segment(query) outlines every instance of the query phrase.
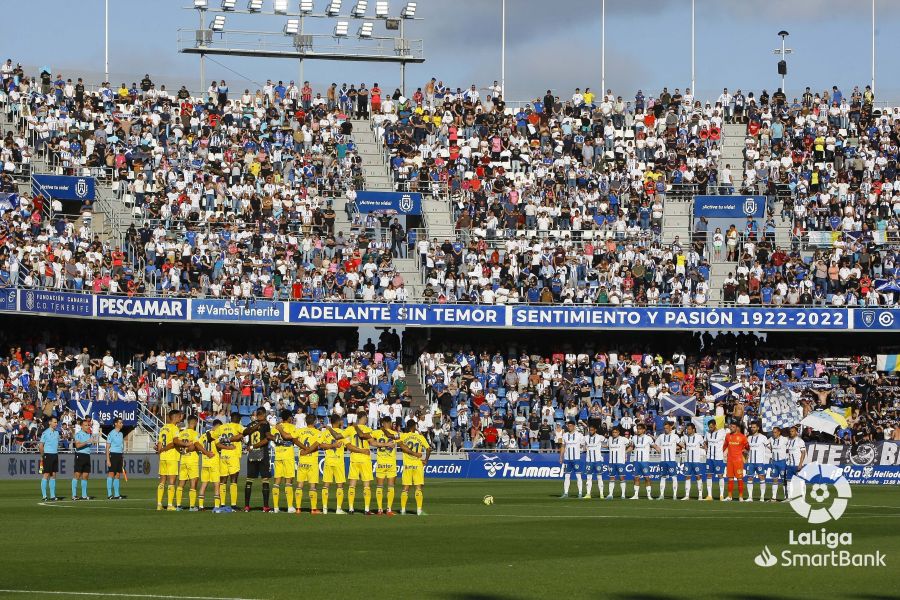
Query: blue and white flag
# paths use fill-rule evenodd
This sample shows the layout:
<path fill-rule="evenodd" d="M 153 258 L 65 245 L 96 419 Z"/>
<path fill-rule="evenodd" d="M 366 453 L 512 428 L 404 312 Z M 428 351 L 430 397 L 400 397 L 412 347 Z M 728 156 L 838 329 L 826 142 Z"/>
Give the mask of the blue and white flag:
<path fill-rule="evenodd" d="M 743 385 L 739 382 L 723 381 L 721 382 L 711 381 L 710 384 L 712 396 L 714 401 L 724 401 L 732 394 L 739 396 L 743 394 Z"/>
<path fill-rule="evenodd" d="M 799 424 L 803 416 L 802 407 L 797 403 L 791 390 L 782 388 L 763 395 L 760 405 L 760 414 L 763 431 L 769 432 L 774 427 L 784 428 Z"/>
<path fill-rule="evenodd" d="M 661 394 L 659 397 L 661 414 L 676 417 L 694 417 L 696 413 L 696 408 L 697 400 L 695 396 Z"/>

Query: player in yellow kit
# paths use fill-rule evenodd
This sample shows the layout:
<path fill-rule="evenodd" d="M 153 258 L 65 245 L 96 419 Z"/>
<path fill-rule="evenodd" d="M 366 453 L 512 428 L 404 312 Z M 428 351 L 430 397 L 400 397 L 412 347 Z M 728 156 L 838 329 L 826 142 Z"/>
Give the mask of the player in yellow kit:
<path fill-rule="evenodd" d="M 399 434 L 391 429 L 392 419 L 386 415 L 380 419 L 380 428 L 372 432 L 371 436 L 370 445 L 376 449 L 376 465 L 375 469 L 376 487 L 376 502 L 378 515 L 386 514 L 389 516 L 393 516 L 392 506 L 395 494 L 395 481 L 397 474 L 396 446 L 399 439 Z M 385 514 L 383 510 L 384 500 L 384 491 L 385 483 L 387 488 L 387 509 Z"/>
<path fill-rule="evenodd" d="M 401 515 L 405 514 L 405 510 L 410 486 L 416 488 L 414 492 L 418 515 L 422 515 L 424 475 L 424 469 L 432 451 L 427 440 L 417 430 L 417 423 L 414 419 L 407 423 L 405 434 L 401 434 L 398 447 L 403 454 L 403 464 L 401 502 Z"/>
<path fill-rule="evenodd" d="M 159 481 L 157 491 L 157 510 L 163 510 L 163 497 L 167 497 L 167 510 L 175 511 L 174 499 L 175 495 L 175 483 L 177 475 L 180 455 L 176 445 L 176 441 L 179 431 L 178 425 L 183 417 L 180 410 L 171 410 L 167 416 L 167 424 L 160 428 L 156 445 L 156 451 L 159 455 Z"/>
<path fill-rule="evenodd" d="M 293 482 L 295 475 L 295 448 L 293 439 L 297 432 L 295 427 L 291 422 L 292 414 L 288 409 L 281 412 L 281 420 L 272 431 L 274 435 L 275 453 L 275 470 L 274 474 L 275 484 L 272 490 L 274 512 L 278 514 L 281 491 L 282 480 L 285 486 L 287 513 L 295 513 L 293 486 Z"/>
<path fill-rule="evenodd" d="M 189 482 L 189 512 L 196 512 L 197 494 L 197 486 L 199 475 L 200 460 L 197 445 L 201 436 L 197 430 L 198 420 L 197 415 L 192 415 L 188 417 L 188 426 L 180 431 L 176 439 L 176 444 L 180 454 L 179 477 L 175 503 L 177 510 L 182 510 L 183 493 L 185 484 Z"/>
<path fill-rule="evenodd" d="M 303 491 L 304 484 L 309 488 L 311 514 L 322 514 L 318 507 L 318 493 L 317 486 L 319 482 L 319 466 L 318 462 L 319 452 L 319 445 L 322 439 L 322 433 L 310 424 L 303 428 L 295 428 L 293 443 L 299 447 L 299 456 L 296 475 L 295 506 L 297 513 L 301 514 Z"/>
<path fill-rule="evenodd" d="M 205 493 L 209 483 L 214 484 L 214 512 L 220 512 L 221 505 L 220 498 L 219 445 L 218 438 L 221 421 L 217 419 L 213 421 L 213 428 L 202 434 L 197 445 L 203 456 L 200 474 L 200 486 L 198 500 L 198 507 L 201 511 L 205 509 L 204 502 Z"/>
<path fill-rule="evenodd" d="M 240 424 L 241 418 L 240 412 L 231 412 L 231 422 L 224 424 L 220 427 L 219 441 L 228 448 L 220 451 L 220 468 L 221 485 L 220 489 L 222 505 L 228 505 L 227 498 L 230 492 L 232 509 L 238 506 L 238 477 L 240 473 L 240 464 L 242 452 L 242 438 L 244 434 L 244 427 Z"/>
<path fill-rule="evenodd" d="M 371 501 L 371 483 L 373 479 L 373 473 L 372 462 L 369 443 L 371 439 L 372 429 L 364 424 L 367 413 L 366 408 L 361 408 L 356 416 L 355 422 L 342 431 L 345 438 L 345 446 L 350 455 L 348 483 L 348 512 L 353 515 L 356 493 L 356 487 L 357 481 L 362 481 L 364 501 L 364 515 L 371 515 L 370 505 Z"/>
<path fill-rule="evenodd" d="M 328 514 L 328 501 L 332 484 L 336 484 L 336 507 L 335 514 L 347 514 L 342 509 L 344 494 L 344 485 L 346 481 L 346 469 L 344 459 L 344 452 L 345 440 L 340 428 L 342 420 L 339 415 L 331 415 L 330 423 L 322 432 L 322 439 L 318 447 L 325 450 L 325 461 L 323 477 L 322 501 L 323 513 Z"/>

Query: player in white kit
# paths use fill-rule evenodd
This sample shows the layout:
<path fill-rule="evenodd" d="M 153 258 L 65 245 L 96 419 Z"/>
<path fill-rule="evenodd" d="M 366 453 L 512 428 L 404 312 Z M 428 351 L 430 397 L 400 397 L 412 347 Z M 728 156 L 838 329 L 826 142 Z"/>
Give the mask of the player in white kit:
<path fill-rule="evenodd" d="M 771 502 L 777 502 L 779 484 L 780 482 L 783 492 L 783 498 L 787 500 L 787 488 L 785 476 L 787 468 L 787 460 L 789 439 L 783 435 L 781 428 L 776 426 L 772 430 L 772 437 L 770 441 L 771 452 L 772 486 Z"/>
<path fill-rule="evenodd" d="M 677 455 L 682 446 L 680 436 L 673 432 L 673 426 L 671 422 L 666 422 L 664 425 L 664 432 L 658 436 L 653 446 L 660 454 L 660 460 L 661 472 L 659 494 L 658 500 L 663 500 L 665 497 L 666 479 L 671 479 L 673 487 L 673 498 L 677 499 L 678 494 L 677 465 Z"/>
<path fill-rule="evenodd" d="M 632 454 L 631 459 L 634 471 L 633 476 L 634 493 L 631 499 L 636 500 L 639 496 L 639 490 L 642 478 L 646 490 L 647 498 L 653 500 L 651 488 L 650 476 L 650 451 L 653 445 L 653 438 L 646 433 L 646 426 L 639 423 L 636 427 L 637 434 L 631 439 L 631 448 Z"/>
<path fill-rule="evenodd" d="M 719 499 L 722 500 L 725 496 L 725 467 L 724 444 L 726 433 L 725 429 L 718 429 L 715 420 L 711 420 L 708 424 L 709 430 L 705 437 L 705 448 L 707 456 L 707 493 L 706 500 L 712 501 L 713 497 L 713 480 L 714 476 L 719 476 Z"/>
<path fill-rule="evenodd" d="M 749 456 L 745 477 L 748 485 L 748 494 L 747 501 L 752 503 L 754 492 L 754 476 L 760 481 L 761 487 L 760 501 L 765 501 L 766 481 L 766 474 L 769 469 L 770 443 L 769 439 L 760 432 L 760 425 L 754 421 L 750 426 L 751 433 L 748 438 L 748 442 L 750 447 Z"/>
<path fill-rule="evenodd" d="M 578 497 L 582 498 L 583 485 L 581 472 L 582 470 L 582 455 L 585 445 L 585 438 L 583 434 L 576 429 L 576 425 L 574 421 L 567 422 L 567 431 L 563 433 L 560 449 L 560 462 L 563 466 L 564 480 L 564 489 L 561 498 L 567 498 L 570 485 L 571 473 L 575 472 L 578 492 Z"/>
<path fill-rule="evenodd" d="M 605 499 L 613 499 L 616 477 L 619 481 L 621 486 L 621 498 L 626 499 L 626 486 L 625 475 L 627 464 L 627 453 L 629 445 L 628 439 L 620 435 L 620 429 L 616 426 L 612 431 L 609 439 L 607 443 L 609 450 L 609 454 L 608 459 L 610 464 L 611 478 L 609 493 Z"/>
<path fill-rule="evenodd" d="M 703 482 L 706 470 L 706 459 L 704 450 L 705 442 L 704 437 L 696 431 L 696 427 L 693 423 L 689 423 L 686 427 L 686 435 L 681 439 L 685 450 L 685 461 L 686 489 L 685 494 L 682 500 L 689 500 L 691 492 L 692 478 L 696 479 L 698 490 L 698 500 L 704 500 Z"/>
<path fill-rule="evenodd" d="M 603 471 L 603 462 L 602 451 L 607 439 L 597 432 L 597 428 L 591 424 L 588 429 L 589 433 L 585 438 L 585 445 L 586 453 L 585 464 L 586 486 L 585 499 L 591 499 L 591 494 L 594 474 L 596 476 L 600 499 L 604 498 L 603 490 L 604 490 L 602 473 Z"/>

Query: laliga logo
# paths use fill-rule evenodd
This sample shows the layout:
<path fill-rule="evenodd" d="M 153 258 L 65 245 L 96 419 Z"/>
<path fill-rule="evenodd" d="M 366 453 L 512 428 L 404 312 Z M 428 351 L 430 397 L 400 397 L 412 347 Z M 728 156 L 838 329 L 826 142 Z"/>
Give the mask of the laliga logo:
<path fill-rule="evenodd" d="M 75 192 L 78 198 L 84 198 L 88 193 L 88 185 L 86 180 L 82 178 L 79 178 L 75 186 Z"/>
<path fill-rule="evenodd" d="M 505 463 L 497 462 L 484 463 L 484 468 L 486 469 L 488 476 L 493 478 L 504 466 Z"/>
<path fill-rule="evenodd" d="M 839 519 L 843 514 L 852 495 L 851 489 L 841 469 L 832 465 L 820 465 L 812 462 L 801 469 L 790 481 L 791 496 L 789 500 L 791 507 L 802 517 L 812 524 L 818 524 Z M 830 506 L 814 508 L 806 501 L 807 484 L 811 484 L 810 496 L 818 504 L 823 504 L 831 498 Z M 834 498 L 832 498 L 831 486 L 834 488 Z"/>
<path fill-rule="evenodd" d="M 747 197 L 743 204 L 743 211 L 745 215 L 754 215 L 757 211 L 758 207 L 756 199 Z"/>

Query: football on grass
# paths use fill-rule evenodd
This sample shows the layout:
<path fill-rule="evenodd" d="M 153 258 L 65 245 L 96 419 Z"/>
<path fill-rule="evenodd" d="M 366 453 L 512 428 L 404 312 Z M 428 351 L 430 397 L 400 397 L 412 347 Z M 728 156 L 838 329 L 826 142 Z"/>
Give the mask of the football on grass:
<path fill-rule="evenodd" d="M 483 499 L 483 503 L 486 505 L 492 505 L 494 502 L 494 497 L 491 495 L 485 495 Z"/>

